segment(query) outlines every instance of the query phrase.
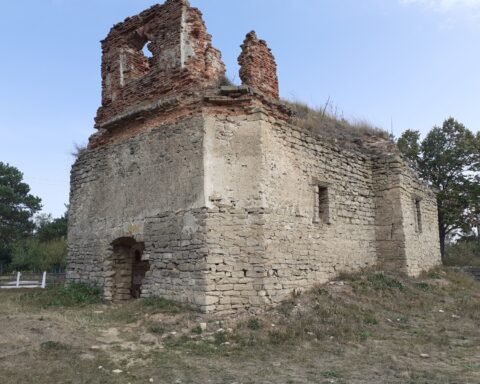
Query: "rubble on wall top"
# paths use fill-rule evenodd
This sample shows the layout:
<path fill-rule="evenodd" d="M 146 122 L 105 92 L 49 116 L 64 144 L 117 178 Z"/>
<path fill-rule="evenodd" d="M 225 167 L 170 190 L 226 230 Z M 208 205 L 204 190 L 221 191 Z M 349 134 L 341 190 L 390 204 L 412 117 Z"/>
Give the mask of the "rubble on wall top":
<path fill-rule="evenodd" d="M 113 26 L 108 35 L 102 42 L 102 104 L 97 113 L 96 128 L 117 117 L 124 116 L 126 111 L 132 109 L 137 105 L 156 101 L 161 98 L 220 87 L 225 76 L 225 66 L 221 58 L 221 53 L 213 47 L 200 11 L 190 6 L 188 0 L 167 0 L 163 5 L 158 4 Z M 239 58 L 241 84 L 254 88 L 269 98 L 278 99 L 278 83 L 275 60 L 265 41 L 258 39 L 254 31 L 248 34 L 242 46 L 242 52 Z M 145 47 L 151 52 L 150 56 L 144 55 Z"/>

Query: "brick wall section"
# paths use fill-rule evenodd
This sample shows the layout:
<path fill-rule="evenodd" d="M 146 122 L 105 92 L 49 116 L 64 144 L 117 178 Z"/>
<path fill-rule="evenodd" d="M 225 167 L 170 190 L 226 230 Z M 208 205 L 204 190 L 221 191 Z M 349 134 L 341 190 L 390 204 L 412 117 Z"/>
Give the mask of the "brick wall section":
<path fill-rule="evenodd" d="M 207 32 L 200 10 L 189 6 L 187 0 L 168 0 L 162 5 L 155 5 L 145 11 L 114 26 L 102 44 L 102 105 L 97 112 L 96 127 L 100 128 L 108 123 L 110 119 L 131 109 L 137 105 L 169 95 L 177 95 L 186 92 L 216 85 L 225 74 L 225 69 L 220 52 L 211 46 L 211 37 Z M 153 57 L 147 58 L 141 51 L 147 42 Z"/>
<path fill-rule="evenodd" d="M 238 59 L 240 67 L 240 78 L 243 84 L 257 89 L 269 97 L 275 99 L 279 99 L 279 88 L 277 74 L 277 68 L 274 56 L 264 40 L 259 40 L 255 32 L 248 33 L 242 47 L 242 52 Z"/>

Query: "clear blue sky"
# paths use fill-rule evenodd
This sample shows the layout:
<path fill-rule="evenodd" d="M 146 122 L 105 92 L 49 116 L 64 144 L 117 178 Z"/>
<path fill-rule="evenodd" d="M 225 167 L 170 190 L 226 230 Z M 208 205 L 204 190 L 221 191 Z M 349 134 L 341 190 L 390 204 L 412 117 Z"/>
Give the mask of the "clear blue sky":
<path fill-rule="evenodd" d="M 282 97 L 304 101 L 314 106 L 322 105 L 329 97 L 346 118 L 366 120 L 389 131 L 392 122 L 396 137 L 405 129 L 417 129 L 425 132 L 451 115 L 476 132 L 480 127 L 480 0 L 191 0 L 192 5 L 202 10 L 215 46 L 221 50 L 230 77 L 238 80 L 236 59 L 245 34 L 253 29 L 268 42 L 277 59 Z M 60 216 L 68 200 L 69 172 L 73 159 L 70 153 L 76 143 L 86 143 L 89 135 L 93 133 L 93 118 L 100 103 L 100 40 L 105 37 L 113 24 L 139 12 L 157 2 L 148 0 L 3 0 L 0 5 L 0 45 L 2 52 L 0 63 L 0 161 L 7 162 L 19 168 L 32 188 L 32 192 L 42 198 L 45 212 Z"/>

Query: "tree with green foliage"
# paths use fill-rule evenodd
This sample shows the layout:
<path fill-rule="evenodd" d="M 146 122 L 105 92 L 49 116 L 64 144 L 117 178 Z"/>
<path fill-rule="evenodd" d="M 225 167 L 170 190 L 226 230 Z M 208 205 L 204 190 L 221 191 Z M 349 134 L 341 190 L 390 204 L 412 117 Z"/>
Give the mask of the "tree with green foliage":
<path fill-rule="evenodd" d="M 18 270 L 41 271 L 56 271 L 64 269 L 66 264 L 67 248 L 66 242 L 67 230 L 67 212 L 62 217 L 54 219 L 51 214 L 40 214 L 35 219 L 36 228 L 33 235 L 23 240 L 16 242 L 12 249 L 12 260 L 11 265 Z"/>
<path fill-rule="evenodd" d="M 420 141 L 420 132 L 409 130 L 404 132 L 397 142 L 398 147 L 414 168 L 418 171 L 421 178 L 426 181 L 439 192 L 437 196 L 440 241 L 442 257 L 445 253 L 445 241 L 447 236 L 458 231 L 465 234 L 478 230 L 480 215 L 480 175 L 480 134 L 475 134 L 453 118 L 446 119 L 442 126 L 432 128 L 423 141 Z M 476 234 L 478 240 L 478 232 Z"/>
<path fill-rule="evenodd" d="M 11 251 L 13 244 L 18 241 L 32 235 L 35 226 L 32 220 L 33 215 L 41 209 L 41 199 L 30 194 L 30 188 L 27 184 L 23 182 L 23 174 L 16 168 L 0 161 L 0 264 L 7 263 L 10 261 Z"/>
<path fill-rule="evenodd" d="M 34 237 L 17 242 L 13 247 L 12 252 L 12 260 L 11 264 L 18 270 L 27 270 L 36 272 L 43 271 L 51 271 L 65 268 L 67 249 L 65 238 L 58 238 L 43 242 Z"/>
<path fill-rule="evenodd" d="M 53 218 L 51 214 L 41 214 L 36 217 L 36 225 L 35 236 L 38 240 L 43 242 L 50 241 L 56 239 L 62 238 L 66 238 L 67 234 L 68 221 L 67 212 L 64 215 L 58 218 Z"/>

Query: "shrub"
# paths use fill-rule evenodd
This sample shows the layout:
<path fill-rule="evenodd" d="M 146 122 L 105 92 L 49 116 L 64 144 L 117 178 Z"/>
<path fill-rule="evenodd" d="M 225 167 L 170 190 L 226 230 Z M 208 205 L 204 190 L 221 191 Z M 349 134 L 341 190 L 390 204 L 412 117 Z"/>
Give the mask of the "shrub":
<path fill-rule="evenodd" d="M 261 328 L 261 324 L 258 318 L 250 318 L 247 323 L 247 327 L 252 330 L 258 330 Z"/>
<path fill-rule="evenodd" d="M 64 286 L 48 288 L 46 290 L 24 293 L 21 297 L 21 301 L 24 303 L 45 308 L 52 307 L 70 307 L 82 305 L 98 303 L 102 301 L 101 294 L 101 290 L 83 283 L 71 283 L 71 284 Z"/>
<path fill-rule="evenodd" d="M 220 332 L 217 331 L 214 335 L 215 340 L 215 344 L 222 344 L 226 342 L 227 341 L 227 337 L 226 333 L 222 331 Z"/>
<path fill-rule="evenodd" d="M 283 344 L 294 339 L 294 332 L 290 329 L 288 329 L 284 331 L 280 330 L 276 330 L 270 331 L 268 333 L 269 340 L 272 344 L 277 345 Z"/>
<path fill-rule="evenodd" d="M 60 342 L 52 341 L 50 341 L 52 340 L 41 343 L 40 347 L 42 350 L 49 351 L 66 351 L 70 349 L 70 346 Z"/>
<path fill-rule="evenodd" d="M 179 313 L 188 309 L 187 307 L 180 304 L 174 301 L 167 299 L 159 297 L 150 297 L 142 300 L 141 302 L 143 306 L 147 308 L 151 312 L 156 312 L 173 313 L 171 314 Z"/>
<path fill-rule="evenodd" d="M 43 242 L 35 238 L 30 238 L 17 243 L 14 245 L 12 253 L 12 265 L 19 270 L 44 271 L 49 271 L 55 268 L 64 268 L 66 264 L 67 247 L 64 237 Z"/>
<path fill-rule="evenodd" d="M 339 376 L 337 372 L 332 370 L 329 370 L 321 372 L 321 375 L 326 378 L 338 378 Z"/>
<path fill-rule="evenodd" d="M 447 245 L 445 251 L 445 264 L 449 266 L 471 266 L 480 267 L 480 241 L 471 240 L 469 241 L 460 241 L 454 244 Z"/>
<path fill-rule="evenodd" d="M 157 324 L 149 327 L 149 331 L 154 334 L 163 335 L 166 331 L 165 327 L 161 326 L 163 325 L 157 325 Z"/>
<path fill-rule="evenodd" d="M 368 339 L 369 336 L 370 338 L 370 332 L 366 331 L 361 331 L 358 335 L 360 339 L 360 340 L 364 341 Z"/>
<path fill-rule="evenodd" d="M 378 324 L 378 320 L 377 319 L 373 314 L 367 313 L 364 317 L 364 323 L 367 324 L 372 325 L 376 325 Z"/>
<path fill-rule="evenodd" d="M 389 277 L 382 273 L 378 273 L 368 277 L 368 280 L 372 285 L 374 289 L 383 291 L 388 290 L 392 290 L 397 289 L 403 292 L 404 288 L 402 283 L 396 279 Z"/>
<path fill-rule="evenodd" d="M 430 289 L 430 285 L 424 282 L 418 282 L 414 284 L 417 289 L 424 291 L 429 291 Z"/>
<path fill-rule="evenodd" d="M 442 275 L 438 272 L 433 270 L 427 273 L 427 277 L 431 279 L 437 280 L 442 279 Z"/>

